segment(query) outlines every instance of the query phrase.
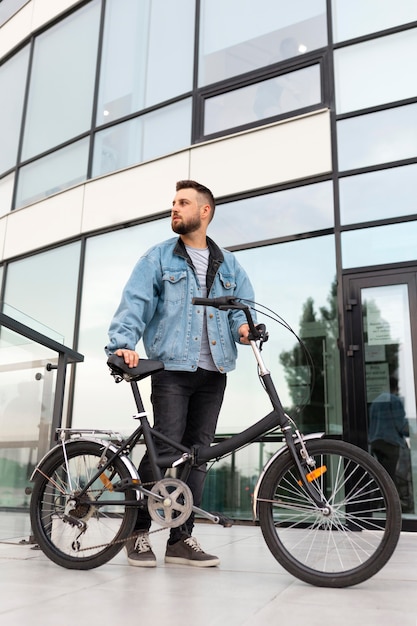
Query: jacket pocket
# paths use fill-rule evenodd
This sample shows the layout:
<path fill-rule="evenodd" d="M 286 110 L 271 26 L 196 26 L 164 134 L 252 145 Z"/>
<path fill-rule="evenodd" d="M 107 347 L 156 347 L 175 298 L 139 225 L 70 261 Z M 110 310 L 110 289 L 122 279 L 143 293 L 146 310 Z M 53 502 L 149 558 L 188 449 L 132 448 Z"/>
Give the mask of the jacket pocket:
<path fill-rule="evenodd" d="M 234 291 L 236 287 L 235 276 L 233 275 L 219 272 L 219 278 L 221 285 L 223 289 L 226 293 L 231 295 Z"/>
<path fill-rule="evenodd" d="M 185 302 L 187 279 L 186 271 L 182 270 L 182 271 L 165 271 L 162 278 L 163 282 L 163 300 L 168 304 L 181 304 Z"/>

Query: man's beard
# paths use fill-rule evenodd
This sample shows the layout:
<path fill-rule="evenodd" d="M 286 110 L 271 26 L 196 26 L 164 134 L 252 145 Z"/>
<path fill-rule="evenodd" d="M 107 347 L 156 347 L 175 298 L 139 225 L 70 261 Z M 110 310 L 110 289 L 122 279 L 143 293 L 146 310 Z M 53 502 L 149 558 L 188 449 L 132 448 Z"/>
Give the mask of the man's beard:
<path fill-rule="evenodd" d="M 193 232 L 197 231 L 201 226 L 201 220 L 200 216 L 190 217 L 187 223 L 182 221 L 177 223 L 172 222 L 171 226 L 173 231 L 177 234 L 182 235 L 186 235 Z"/>

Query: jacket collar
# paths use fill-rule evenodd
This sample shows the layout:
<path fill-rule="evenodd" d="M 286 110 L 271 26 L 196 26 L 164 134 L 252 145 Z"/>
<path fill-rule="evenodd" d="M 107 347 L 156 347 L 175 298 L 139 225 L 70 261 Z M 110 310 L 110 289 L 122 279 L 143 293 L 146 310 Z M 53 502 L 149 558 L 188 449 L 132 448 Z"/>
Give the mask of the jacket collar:
<path fill-rule="evenodd" d="M 220 248 L 211 238 L 207 237 L 207 243 L 209 251 L 210 257 L 217 265 L 221 264 L 223 262 L 224 258 L 223 252 Z M 174 249 L 174 253 L 184 258 L 189 262 L 189 256 L 187 253 L 184 242 L 182 241 L 181 237 L 179 237 L 176 244 Z"/>

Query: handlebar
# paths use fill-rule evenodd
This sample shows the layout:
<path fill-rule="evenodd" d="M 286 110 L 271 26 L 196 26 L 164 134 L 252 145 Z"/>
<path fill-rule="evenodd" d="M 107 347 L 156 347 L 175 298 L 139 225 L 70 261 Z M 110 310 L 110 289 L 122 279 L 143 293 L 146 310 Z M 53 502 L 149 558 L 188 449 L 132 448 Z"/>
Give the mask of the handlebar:
<path fill-rule="evenodd" d="M 246 317 L 250 332 L 249 333 L 249 341 L 255 341 L 260 339 L 264 342 L 267 341 L 268 335 L 264 324 L 255 325 L 251 314 L 250 307 L 233 296 L 220 296 L 222 297 L 210 298 L 204 298 L 196 297 L 192 299 L 192 305 L 210 306 L 222 310 L 242 310 Z"/>

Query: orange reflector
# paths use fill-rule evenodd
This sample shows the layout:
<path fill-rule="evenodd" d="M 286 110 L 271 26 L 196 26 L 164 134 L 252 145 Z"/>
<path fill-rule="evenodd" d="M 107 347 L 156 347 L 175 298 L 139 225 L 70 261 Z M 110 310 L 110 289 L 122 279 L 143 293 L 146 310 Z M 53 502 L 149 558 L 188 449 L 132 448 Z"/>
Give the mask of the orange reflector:
<path fill-rule="evenodd" d="M 100 479 L 105 487 L 106 488 L 111 491 L 113 491 L 113 485 L 110 480 L 109 480 L 105 474 L 101 474 L 100 477 Z"/>
<path fill-rule="evenodd" d="M 320 466 L 306 475 L 307 482 L 311 482 L 317 478 L 321 476 L 327 471 L 327 467 L 325 466 Z M 301 486 L 302 486 L 302 481 L 300 480 L 296 482 Z"/>

